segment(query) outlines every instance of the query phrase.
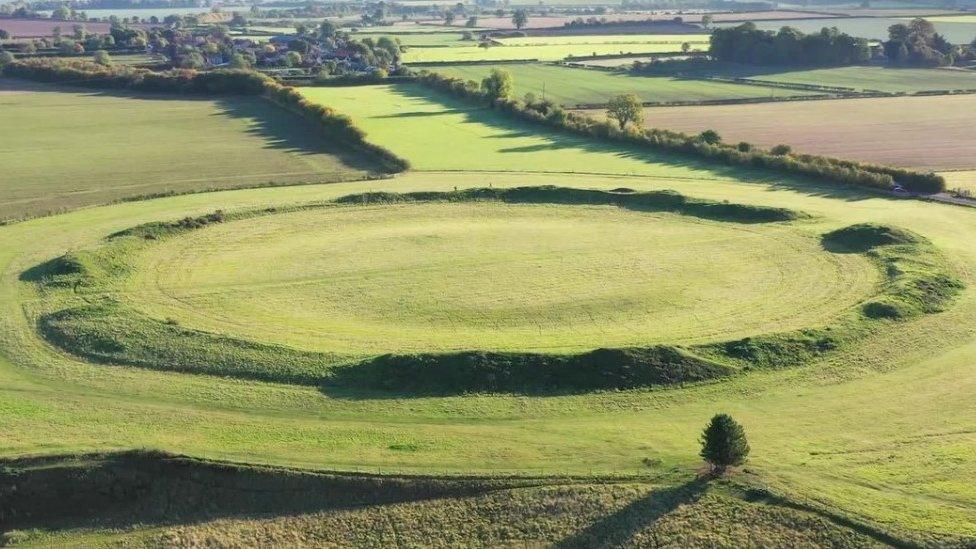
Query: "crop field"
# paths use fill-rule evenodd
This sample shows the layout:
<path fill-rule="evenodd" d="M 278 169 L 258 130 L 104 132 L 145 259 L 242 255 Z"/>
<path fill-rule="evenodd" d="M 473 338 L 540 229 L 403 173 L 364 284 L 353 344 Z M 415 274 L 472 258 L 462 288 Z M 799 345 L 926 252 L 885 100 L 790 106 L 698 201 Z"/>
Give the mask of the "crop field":
<path fill-rule="evenodd" d="M 0 133 L 0 196 L 0 219 L 42 214 L 141 195 L 277 183 L 322 182 L 361 177 L 366 169 L 361 159 L 342 153 L 296 119 L 259 100 L 243 98 L 224 100 L 177 99 L 150 95 L 130 97 L 6 81 L 0 85 L 3 108 L 0 118 L 6 131 Z"/>
<path fill-rule="evenodd" d="M 568 57 L 584 57 L 606 55 L 630 55 L 681 52 L 681 42 L 674 43 L 584 44 L 568 44 L 525 46 L 494 46 L 486 48 L 475 45 L 447 48 L 411 48 L 403 54 L 404 63 L 447 63 L 473 61 L 518 61 L 527 60 L 550 61 L 564 60 Z M 691 51 L 703 51 L 708 48 L 705 43 L 692 44 Z"/>
<path fill-rule="evenodd" d="M 624 93 L 634 93 L 644 102 L 669 102 L 800 96 L 815 93 L 796 90 L 704 80 L 685 79 L 662 76 L 635 76 L 628 74 L 542 64 L 505 64 L 498 67 L 510 73 L 513 78 L 517 95 L 531 93 L 568 106 L 605 104 L 611 97 Z M 438 66 L 432 70 L 453 77 L 481 81 L 494 67 L 487 65 Z"/>
<path fill-rule="evenodd" d="M 713 128 L 728 142 L 746 141 L 766 146 L 786 143 L 799 152 L 836 156 L 877 163 L 933 170 L 971 169 L 976 167 L 976 160 L 971 153 L 976 145 L 976 135 L 972 130 L 976 120 L 976 95 L 958 95 L 954 96 L 904 97 L 790 102 L 719 106 L 649 108 L 645 110 L 645 125 L 693 133 Z M 596 116 L 602 116 L 602 111 L 591 111 Z"/>
<path fill-rule="evenodd" d="M 976 193 L 976 170 L 960 170 L 956 171 L 940 172 L 946 179 L 948 189 L 959 189 L 967 191 L 971 193 Z"/>

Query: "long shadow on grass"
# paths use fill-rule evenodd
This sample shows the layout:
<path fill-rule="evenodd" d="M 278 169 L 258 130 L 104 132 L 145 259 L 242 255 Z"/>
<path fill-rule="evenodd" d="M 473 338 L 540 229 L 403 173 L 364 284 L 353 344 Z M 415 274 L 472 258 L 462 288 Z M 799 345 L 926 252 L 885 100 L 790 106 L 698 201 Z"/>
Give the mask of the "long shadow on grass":
<path fill-rule="evenodd" d="M 855 201 L 883 197 L 884 195 L 857 187 L 838 184 L 824 184 L 813 179 L 789 176 L 766 170 L 724 165 L 720 163 L 704 161 L 693 156 L 662 152 L 616 143 L 609 143 L 598 140 L 556 131 L 539 124 L 533 124 L 493 110 L 424 87 L 418 84 L 400 84 L 391 87 L 394 93 L 410 99 L 420 99 L 440 103 L 450 110 L 464 113 L 466 122 L 485 124 L 500 129 L 513 136 L 529 135 L 547 139 L 551 144 L 501 149 L 502 153 L 529 153 L 552 149 L 580 149 L 593 152 L 611 154 L 621 158 L 631 158 L 654 164 L 665 164 L 708 172 L 701 177 L 664 177 L 673 180 L 711 178 L 736 180 L 746 183 L 763 185 L 771 188 L 792 190 L 809 196 L 830 198 L 848 201 Z M 530 160 L 526 160 L 525 171 L 536 171 Z M 478 170 L 476 162 L 470 169 Z M 431 117 L 440 113 L 429 113 Z"/>
<path fill-rule="evenodd" d="M 194 524 L 217 519 L 289 516 L 334 510 L 448 498 L 473 497 L 495 490 L 544 484 L 546 480 L 534 479 L 451 478 L 391 476 L 314 472 L 216 462 L 152 451 L 127 451 L 116 453 L 37 457 L 0 460 L 0 533 L 29 528 L 60 530 L 79 528 L 124 528 L 134 526 L 169 526 Z"/>
<path fill-rule="evenodd" d="M 324 138 L 314 124 L 295 114 L 288 112 L 260 99 L 244 97 L 231 97 L 216 99 L 216 105 L 219 110 L 214 116 L 244 119 L 251 124 L 247 132 L 265 141 L 265 148 L 282 150 L 290 153 L 306 155 L 329 154 L 337 157 L 349 167 L 365 171 L 376 171 L 376 165 L 366 156 L 352 151 L 342 144 L 330 142 Z"/>
<path fill-rule="evenodd" d="M 592 524 L 570 537 L 559 541 L 555 546 L 560 549 L 566 549 L 588 547 L 604 547 L 608 548 L 623 546 L 637 534 L 682 505 L 695 502 L 704 495 L 708 487 L 707 479 L 696 479 L 685 484 L 653 491 L 645 497 L 634 501 L 616 512 Z"/>

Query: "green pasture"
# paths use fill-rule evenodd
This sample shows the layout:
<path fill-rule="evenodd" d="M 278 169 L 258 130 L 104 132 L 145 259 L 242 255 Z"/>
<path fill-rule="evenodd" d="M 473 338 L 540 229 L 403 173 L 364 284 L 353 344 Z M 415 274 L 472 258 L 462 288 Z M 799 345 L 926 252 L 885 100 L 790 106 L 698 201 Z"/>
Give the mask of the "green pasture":
<path fill-rule="evenodd" d="M 520 97 L 527 93 L 533 93 L 539 98 L 546 98 L 567 106 L 603 104 L 616 95 L 633 92 L 644 102 L 665 102 L 784 97 L 806 95 L 813 92 L 714 81 L 687 79 L 664 76 L 637 76 L 626 73 L 543 64 L 505 64 L 496 67 L 508 72 L 513 76 L 516 92 Z M 449 76 L 471 80 L 481 81 L 494 67 L 490 65 L 449 65 L 429 69 Z"/>
<path fill-rule="evenodd" d="M 826 253 L 818 240 L 781 225 L 759 227 L 671 214 L 624 211 L 614 206 L 568 207 L 466 203 L 328 208 L 224 223 L 147 248 L 133 264 L 134 275 L 119 289 L 128 304 L 152 318 L 177 320 L 184 327 L 297 348 L 351 355 L 480 349 L 497 350 L 584 351 L 592 348 L 704 343 L 823 324 L 865 298 L 878 284 L 877 270 L 863 255 Z M 310 248 L 329 252 L 310 255 Z"/>
<path fill-rule="evenodd" d="M 708 179 L 727 176 L 724 168 L 683 159 L 676 163 L 674 156 L 645 150 L 631 149 L 547 130 L 465 101 L 453 99 L 417 84 L 376 86 L 300 88 L 301 93 L 311 100 L 330 106 L 352 117 L 365 131 L 370 141 L 387 147 L 410 161 L 415 170 L 550 172 L 564 172 L 615 174 L 639 174 L 657 177 L 696 177 Z M 474 180 L 481 186 L 492 181 L 490 177 Z"/>
<path fill-rule="evenodd" d="M 754 452 L 749 467 L 771 486 L 816 501 L 849 515 L 922 536 L 934 532 L 974 536 L 976 493 L 966 479 L 976 473 L 976 440 L 968 427 L 976 418 L 970 402 L 976 379 L 970 364 L 976 356 L 970 313 L 976 305 L 971 266 L 976 264 L 976 251 L 964 235 L 976 226 L 971 210 L 946 205 L 894 200 L 847 190 L 779 180 L 749 183 L 742 180 L 513 173 L 488 175 L 473 173 L 411 173 L 392 180 L 190 195 L 89 209 L 0 228 L 0 349 L 0 399 L 5 421 L 0 450 L 4 455 L 130 447 L 156 447 L 210 457 L 317 467 L 379 471 L 653 473 L 660 467 L 695 468 L 697 432 L 711 414 L 726 410 L 745 423 Z M 29 317 L 36 310 L 39 288 L 19 278 L 24 270 L 64 252 L 96 246 L 107 234 L 148 221 L 174 219 L 213 211 L 289 205 L 370 190 L 450 189 L 490 181 L 496 186 L 550 183 L 603 188 L 670 189 L 704 198 L 792 208 L 817 216 L 802 226 L 808 235 L 867 220 L 916 230 L 946 252 L 971 288 L 945 312 L 907 321 L 801 369 L 754 373 L 724 382 L 680 389 L 539 397 L 503 395 L 382 399 L 323 394 L 315 389 L 165 373 L 88 363 L 65 355 L 40 342 Z M 641 459 L 661 460 L 649 470 Z M 316 246 L 307 253 L 332 253 Z"/>
<path fill-rule="evenodd" d="M 512 61 L 527 60 L 550 61 L 564 60 L 568 57 L 584 57 L 604 55 L 635 55 L 657 53 L 681 52 L 681 42 L 674 43 L 590 44 L 569 44 L 522 46 L 502 46 L 482 47 L 475 45 L 452 48 L 415 48 L 404 53 L 403 58 L 404 63 L 461 62 L 484 61 Z M 692 44 L 691 51 L 703 51 L 707 49 L 706 44 Z"/>
<path fill-rule="evenodd" d="M 258 98 L 197 99 L 151 95 L 129 96 L 0 80 L 0 97 L 4 130 L 0 135 L 0 219 L 43 214 L 142 195 L 267 184 L 323 182 L 362 177 L 368 168 L 363 159 L 347 153 L 316 135 L 314 127 Z"/>
<path fill-rule="evenodd" d="M 634 477 L 646 483 L 623 493 L 595 486 L 578 495 L 501 493 L 511 505 L 449 501 L 332 514 L 180 525 L 138 533 L 143 544 L 297 544 L 347 531 L 380 544 L 425 542 L 424 529 L 478 531 L 486 543 L 530 544 L 534 537 L 497 537 L 493 526 L 541 513 L 554 518 L 541 530 L 573 547 L 632 533 L 636 545 L 673 539 L 677 545 L 862 544 L 874 542 L 858 536 L 795 538 L 787 528 L 811 519 L 785 507 L 768 514 L 726 494 L 712 491 L 699 500 L 677 498 L 700 465 L 698 438 L 703 425 L 716 412 L 730 413 L 746 427 L 752 451 L 743 476 L 775 493 L 824 509 L 841 518 L 808 531 L 861 523 L 918 544 L 966 546 L 976 542 L 976 406 L 976 274 L 976 210 L 701 162 L 551 131 L 412 85 L 301 89 L 306 97 L 350 115 L 370 140 L 411 161 L 415 170 L 389 179 L 199 193 L 92 207 L 0 226 L 0 457 L 153 447 L 213 459 L 320 469 L 390 473 Z M 371 353 L 390 348 L 439 350 L 478 346 L 562 349 L 647 341 L 695 342 L 808 327 L 826 331 L 882 288 L 883 257 L 828 249 L 820 235 L 856 223 L 877 223 L 912 230 L 945 255 L 941 263 L 967 286 L 943 311 L 897 320 L 875 320 L 871 332 L 792 368 L 747 370 L 727 380 L 654 389 L 541 395 L 494 393 L 436 396 L 290 385 L 87 362 L 42 339 L 37 319 L 54 305 L 124 304 L 176 327 L 253 338 L 280 345 Z M 195 100 L 12 88 L 0 91 L 1 117 L 19 131 L 0 136 L 0 185 L 10 216 L 92 204 L 149 192 L 276 182 L 309 182 L 362 176 L 288 114 L 256 101 Z M 744 225 L 598 206 L 457 203 L 311 207 L 353 193 L 547 185 L 597 189 L 674 190 L 691 198 L 794 210 L 809 215 L 788 223 Z M 112 266 L 124 275 L 119 285 L 52 289 L 37 283 L 38 267 L 58 257 L 102 248 L 111 235 L 144 223 L 174 221 L 215 212 L 263 211 L 266 215 L 222 223 L 135 247 Z M 29 538 L 53 545 L 126 541 L 117 536 L 79 531 Z M 708 524 L 718 516 L 722 525 L 763 524 L 761 539 L 742 531 L 718 540 L 711 527 L 688 533 L 687 523 Z M 636 533 L 661 500 L 672 501 L 647 539 Z M 583 538 L 561 521 L 596 520 Z M 646 482 L 668 484 L 652 499 Z M 399 527 L 427 520 L 402 539 Z"/>

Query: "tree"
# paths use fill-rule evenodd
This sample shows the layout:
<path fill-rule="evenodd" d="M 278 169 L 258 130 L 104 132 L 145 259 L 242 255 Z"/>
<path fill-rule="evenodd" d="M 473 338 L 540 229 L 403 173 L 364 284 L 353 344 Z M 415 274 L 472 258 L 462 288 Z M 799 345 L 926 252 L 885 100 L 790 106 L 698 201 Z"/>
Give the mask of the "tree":
<path fill-rule="evenodd" d="M 681 46 L 681 51 L 685 53 L 687 53 L 691 48 L 691 46 L 689 42 L 683 42 Z"/>
<path fill-rule="evenodd" d="M 445 12 L 444 17 L 445 23 L 448 25 L 452 25 L 456 19 L 456 15 L 453 10 L 449 10 Z"/>
<path fill-rule="evenodd" d="M 14 55 L 10 52 L 5 50 L 0 50 L 0 67 L 1 67 L 14 61 L 15 59 Z"/>
<path fill-rule="evenodd" d="M 713 16 L 709 14 L 706 14 L 702 16 L 701 21 L 702 27 L 706 29 L 710 26 L 713 21 Z"/>
<path fill-rule="evenodd" d="M 643 107 L 639 98 L 634 94 L 623 94 L 610 99 L 607 110 L 607 117 L 617 121 L 621 129 L 624 129 L 627 123 L 631 122 L 638 125 L 643 123 Z"/>
<path fill-rule="evenodd" d="M 770 153 L 776 155 L 781 156 L 785 155 L 790 154 L 792 150 L 791 146 L 784 144 L 779 144 L 770 149 Z"/>
<path fill-rule="evenodd" d="M 246 58 L 242 54 L 238 53 L 234 53 L 231 57 L 229 63 L 229 68 L 240 69 L 246 69 L 250 67 L 250 64 Z"/>
<path fill-rule="evenodd" d="M 717 144 L 721 142 L 721 138 L 719 134 L 713 130 L 709 129 L 700 133 L 698 137 L 702 142 L 710 144 Z"/>
<path fill-rule="evenodd" d="M 519 9 L 514 12 L 512 17 L 512 21 L 518 30 L 520 30 L 526 26 L 528 22 L 528 15 L 525 9 Z"/>
<path fill-rule="evenodd" d="M 302 56 L 299 52 L 293 51 L 288 51 L 283 58 L 283 62 L 286 67 L 293 67 L 301 65 L 303 61 Z"/>
<path fill-rule="evenodd" d="M 466 27 L 471 28 L 476 27 L 478 23 L 478 19 L 476 16 L 472 16 L 470 17 L 469 17 L 465 24 Z"/>
<path fill-rule="evenodd" d="M 96 64 L 104 66 L 111 66 L 113 63 L 111 58 L 107 51 L 103 50 L 97 50 L 93 56 L 93 60 Z"/>
<path fill-rule="evenodd" d="M 750 450 L 743 427 L 727 414 L 717 414 L 712 419 L 701 435 L 702 448 L 700 452 L 701 457 L 720 473 L 728 467 L 743 464 Z"/>
<path fill-rule="evenodd" d="M 492 100 L 503 99 L 510 98 L 513 94 L 514 85 L 512 75 L 507 71 L 501 70 L 496 68 L 492 70 L 488 76 L 483 79 L 481 86 L 487 97 Z"/>

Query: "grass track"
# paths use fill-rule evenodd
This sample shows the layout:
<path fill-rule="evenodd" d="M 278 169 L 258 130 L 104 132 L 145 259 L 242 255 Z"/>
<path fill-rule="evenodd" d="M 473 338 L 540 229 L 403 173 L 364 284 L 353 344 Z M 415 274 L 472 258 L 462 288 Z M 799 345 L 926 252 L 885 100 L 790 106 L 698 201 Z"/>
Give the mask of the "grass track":
<path fill-rule="evenodd" d="M 181 192 L 217 188 L 346 180 L 363 176 L 369 168 L 363 158 L 346 153 L 317 136 L 314 129 L 297 118 L 261 100 L 252 98 L 190 99 L 148 95 L 124 96 L 0 80 L 0 124 L 4 129 L 0 139 L 0 219 L 43 214 L 135 196 L 172 191 Z"/>
<path fill-rule="evenodd" d="M 31 285 L 16 280 L 23 269 L 70 249 L 88 246 L 110 232 L 153 219 L 172 219 L 196 212 L 317 200 L 369 189 L 451 189 L 474 178 L 473 174 L 410 174 L 391 181 L 193 195 L 97 208 L 0 228 L 0 348 L 0 403 L 5 423 L 0 445 L 4 454 L 114 447 L 155 446 L 213 457 L 308 466 L 422 471 L 647 472 L 639 457 L 662 459 L 662 466 L 694 467 L 695 436 L 707 417 L 717 410 L 729 411 L 746 424 L 754 451 L 752 466 L 770 484 L 852 514 L 904 530 L 976 535 L 972 511 L 976 495 L 967 479 L 976 473 L 976 437 L 970 427 L 976 419 L 970 396 L 976 389 L 976 376 L 970 366 L 976 354 L 972 337 L 976 251 L 962 235 L 976 229 L 972 211 L 944 205 L 888 200 L 830 188 L 752 185 L 720 180 L 702 181 L 531 174 L 491 174 L 494 184 L 574 183 L 589 187 L 671 188 L 695 196 L 795 208 L 824 216 L 817 225 L 824 230 L 864 220 L 890 223 L 921 232 L 951 256 L 971 287 L 949 311 L 905 323 L 904 329 L 864 342 L 831 359 L 801 370 L 753 374 L 727 383 L 676 390 L 542 398 L 495 396 L 377 400 L 328 397 L 310 389 L 90 365 L 67 358 L 38 342 L 24 315 L 37 297 Z"/>

